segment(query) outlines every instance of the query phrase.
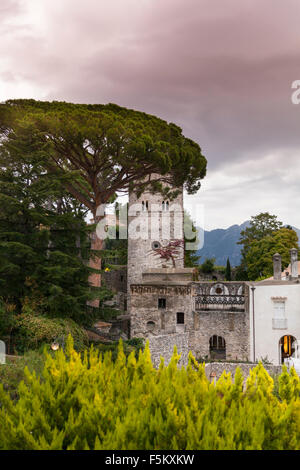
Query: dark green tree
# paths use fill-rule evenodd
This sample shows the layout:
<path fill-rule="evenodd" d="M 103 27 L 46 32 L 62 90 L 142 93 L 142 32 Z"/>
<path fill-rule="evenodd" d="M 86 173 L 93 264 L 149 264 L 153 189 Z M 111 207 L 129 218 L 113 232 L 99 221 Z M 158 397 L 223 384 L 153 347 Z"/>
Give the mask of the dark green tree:
<path fill-rule="evenodd" d="M 242 259 L 242 261 L 240 265 L 236 267 L 235 272 L 235 280 L 240 281 L 247 281 L 249 280 L 247 271 L 245 263 Z"/>
<path fill-rule="evenodd" d="M 26 307 L 35 308 L 40 313 L 83 320 L 86 315 L 86 301 L 101 293 L 91 293 L 88 281 L 90 270 L 88 266 L 89 250 L 89 228 L 84 219 L 87 210 L 71 196 L 63 193 L 59 182 L 43 173 L 40 167 L 32 160 L 23 159 L 22 163 L 14 161 L 10 153 L 1 153 L 0 162 L 0 296 L 5 302 L 15 305 L 17 313 Z"/>
<path fill-rule="evenodd" d="M 209 274 L 213 272 L 215 267 L 215 259 L 213 258 L 208 258 L 201 264 L 200 269 L 201 271 L 206 274 Z"/>
<path fill-rule="evenodd" d="M 251 217 L 250 226 L 241 232 L 240 239 L 238 242 L 238 244 L 242 245 L 241 252 L 241 264 L 237 267 L 235 275 L 236 280 L 250 280 L 248 273 L 247 258 L 247 254 L 250 249 L 251 245 L 254 241 L 258 241 L 263 239 L 264 237 L 272 235 L 275 232 L 279 230 L 283 226 L 282 222 L 278 220 L 276 215 L 272 215 L 267 212 L 265 212 Z"/>
<path fill-rule="evenodd" d="M 180 128 L 172 123 L 168 123 L 154 116 L 121 107 L 114 104 L 102 105 L 85 105 L 60 102 L 40 102 L 32 100 L 10 100 L 0 106 L 1 152 L 8 152 L 20 161 L 28 156 L 39 160 L 45 174 L 60 178 L 69 193 L 92 212 L 96 224 L 102 217 L 96 212 L 99 206 L 113 200 L 118 192 L 126 192 L 130 189 L 142 193 L 147 187 L 170 196 L 175 195 L 174 189 L 183 186 L 190 193 L 196 192 L 200 186 L 200 181 L 206 174 L 206 161 L 198 144 L 183 136 Z M 100 272 L 101 264 L 99 253 L 103 247 L 103 240 L 93 236 L 92 245 L 94 256 L 91 260 L 91 267 L 98 270 L 98 275 L 93 275 L 93 284 L 99 287 L 101 282 Z"/>
<path fill-rule="evenodd" d="M 283 226 L 282 222 L 277 220 L 277 215 L 272 215 L 267 212 L 264 213 L 261 213 L 256 216 L 251 216 L 250 226 L 241 232 L 240 239 L 238 244 L 242 245 L 242 256 L 245 257 L 249 248 L 251 244 L 254 240 L 260 240 L 278 230 Z"/>
<path fill-rule="evenodd" d="M 229 258 L 227 258 L 226 268 L 225 273 L 225 277 L 226 281 L 231 281 L 232 279 L 231 266 Z"/>

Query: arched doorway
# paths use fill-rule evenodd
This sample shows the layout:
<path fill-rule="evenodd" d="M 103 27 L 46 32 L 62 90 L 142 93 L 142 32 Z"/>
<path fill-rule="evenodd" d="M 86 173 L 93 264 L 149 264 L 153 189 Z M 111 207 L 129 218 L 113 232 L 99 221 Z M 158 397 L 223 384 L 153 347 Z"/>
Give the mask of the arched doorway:
<path fill-rule="evenodd" d="M 280 362 L 284 364 L 284 360 L 290 357 L 294 357 L 296 352 L 297 352 L 297 342 L 296 338 L 290 335 L 285 335 L 280 339 L 279 346 Z"/>
<path fill-rule="evenodd" d="M 226 358 L 226 343 L 224 338 L 220 336 L 215 335 L 210 338 L 209 342 L 210 358 L 212 359 L 225 360 Z"/>

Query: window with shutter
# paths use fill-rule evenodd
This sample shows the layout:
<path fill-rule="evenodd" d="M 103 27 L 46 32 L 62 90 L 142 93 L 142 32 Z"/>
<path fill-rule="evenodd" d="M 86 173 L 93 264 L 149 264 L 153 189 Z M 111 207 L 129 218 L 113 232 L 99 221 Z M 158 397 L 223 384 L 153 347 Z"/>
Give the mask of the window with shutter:
<path fill-rule="evenodd" d="M 287 327 L 287 320 L 285 312 L 285 301 L 284 301 L 273 299 L 273 316 L 272 323 L 273 329 L 286 329 Z"/>

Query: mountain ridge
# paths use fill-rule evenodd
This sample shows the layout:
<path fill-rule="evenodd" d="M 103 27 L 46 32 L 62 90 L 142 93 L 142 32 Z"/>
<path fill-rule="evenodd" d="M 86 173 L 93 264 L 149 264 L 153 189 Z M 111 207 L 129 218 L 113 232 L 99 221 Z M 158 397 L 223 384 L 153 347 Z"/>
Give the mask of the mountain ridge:
<path fill-rule="evenodd" d="M 250 220 L 248 220 L 239 225 L 235 224 L 225 229 L 219 228 L 208 231 L 206 231 L 199 227 L 196 228 L 199 232 L 199 238 L 202 239 L 204 235 L 204 244 L 202 248 L 197 251 L 197 255 L 201 256 L 200 263 L 204 262 L 206 258 L 215 258 L 216 260 L 215 264 L 221 266 L 225 266 L 228 257 L 232 266 L 236 266 L 240 264 L 241 258 L 241 245 L 236 244 L 240 238 L 240 232 L 250 225 Z M 295 230 L 300 241 L 300 229 L 292 226 L 293 230 Z"/>

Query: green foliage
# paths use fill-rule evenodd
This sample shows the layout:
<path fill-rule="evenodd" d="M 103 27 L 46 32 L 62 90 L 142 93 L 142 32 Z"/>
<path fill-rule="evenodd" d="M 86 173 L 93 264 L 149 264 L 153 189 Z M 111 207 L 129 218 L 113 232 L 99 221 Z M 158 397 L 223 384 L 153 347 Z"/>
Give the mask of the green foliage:
<path fill-rule="evenodd" d="M 226 281 L 231 281 L 232 279 L 231 267 L 230 262 L 228 257 L 227 260 L 227 261 L 225 273 L 225 277 Z"/>
<path fill-rule="evenodd" d="M 123 348 L 125 356 L 128 357 L 134 351 L 136 357 L 138 359 L 139 351 L 143 350 L 144 346 L 144 339 L 140 338 L 133 338 L 129 340 L 123 341 Z M 106 353 L 110 352 L 111 354 L 112 361 L 116 361 L 118 359 L 119 347 L 119 342 L 115 341 L 107 344 L 103 343 L 98 343 L 95 347 L 98 351 L 102 353 Z"/>
<path fill-rule="evenodd" d="M 241 237 L 238 243 L 242 245 L 242 251 L 241 249 L 242 258 L 240 266 L 236 268 L 235 280 L 259 280 L 271 276 L 273 272 L 273 256 L 277 251 L 282 257 L 283 268 L 287 267 L 290 261 L 290 257 L 289 250 L 294 247 L 298 248 L 298 238 L 296 233 L 290 226 L 284 227 L 282 222 L 278 221 L 276 216 L 266 212 L 251 218 L 250 226 L 241 232 Z"/>
<path fill-rule="evenodd" d="M 251 244 L 254 240 L 258 241 L 262 239 L 267 236 L 271 235 L 282 227 L 283 223 L 277 220 L 277 216 L 269 214 L 268 212 L 264 213 L 261 213 L 256 216 L 251 216 L 250 226 L 241 232 L 240 237 L 238 244 L 243 245 L 242 250 L 242 255 L 246 256 L 248 250 Z"/>
<path fill-rule="evenodd" d="M 25 299 L 37 304 L 41 314 L 58 315 L 79 319 L 86 314 L 85 309 L 86 301 L 96 294 L 91 293 L 88 278 L 91 271 L 86 264 L 90 254 L 89 241 L 90 229 L 84 219 L 86 212 L 75 199 L 64 191 L 59 180 L 54 178 L 49 178 L 44 174 L 40 165 L 33 157 L 23 158 L 23 161 L 15 160 L 9 152 L 1 152 L 0 158 L 0 297 L 15 305 L 19 314 Z"/>
<path fill-rule="evenodd" d="M 22 166 L 30 162 L 29 169 L 34 168 L 45 181 L 57 180 L 76 201 L 92 212 L 96 223 L 102 218 L 96 213 L 99 205 L 113 202 L 118 192 L 133 190 L 140 194 L 148 187 L 152 191 L 159 191 L 172 199 L 183 184 L 188 193 L 196 193 L 200 186 L 200 181 L 206 174 L 206 161 L 198 144 L 183 136 L 181 129 L 174 124 L 144 113 L 120 107 L 114 104 L 102 105 L 88 105 L 59 102 L 48 102 L 29 100 L 11 100 L 0 104 L 0 159 L 5 162 L 10 159 Z M 93 284 L 97 286 L 102 284 L 100 278 L 102 241 L 95 236 L 91 242 L 90 266 L 94 268 Z M 14 239 L 10 248 L 16 258 L 19 252 L 19 259 L 25 259 L 29 264 L 37 255 L 30 244 Z M 10 263 L 8 259 L 4 270 L 12 276 L 20 276 L 19 263 Z M 65 290 L 56 285 L 50 290 L 50 296 L 58 297 L 59 303 Z M 93 288 L 94 300 L 99 299 L 100 292 Z M 66 299 L 66 303 L 71 307 L 72 295 Z M 70 269 L 74 268 L 74 274 L 77 267 L 71 265 Z M 67 268 L 67 258 L 64 262 Z M 58 275 L 63 275 L 62 269 Z M 46 232 L 44 238 L 46 244 Z"/>
<path fill-rule="evenodd" d="M 13 333 L 13 342 L 17 350 L 21 352 L 31 349 L 39 349 L 42 345 L 51 343 L 58 338 L 65 338 L 65 342 L 69 334 L 73 336 L 76 349 L 81 350 L 88 344 L 88 338 L 86 332 L 76 323 L 72 319 L 50 318 L 40 315 L 36 315 L 26 312 L 16 317 L 16 327 Z"/>
<path fill-rule="evenodd" d="M 215 259 L 213 258 L 208 258 L 201 264 L 200 268 L 200 272 L 201 271 L 204 273 L 209 274 L 213 272 L 214 271 L 215 263 Z"/>
<path fill-rule="evenodd" d="M 290 249 L 298 246 L 298 237 L 295 231 L 285 228 L 281 228 L 281 229 L 259 240 L 254 240 L 250 246 L 246 256 L 246 261 L 249 280 L 255 280 L 259 278 L 265 278 L 273 275 L 273 255 L 278 252 L 282 258 L 282 269 L 286 268 L 290 262 Z"/>
<path fill-rule="evenodd" d="M 224 267 L 226 266 L 218 266 L 214 265 L 214 271 L 225 275 L 226 268 Z"/>
<path fill-rule="evenodd" d="M 69 338 L 65 355 L 62 350 L 56 352 L 55 357 L 47 356 L 41 380 L 26 369 L 26 380 L 19 385 L 18 400 L 14 403 L 0 385 L 0 449 L 21 450 L 58 450 L 62 449 L 77 450 L 85 449 L 106 450 L 154 449 L 195 450 L 238 450 L 269 449 L 294 450 L 300 447 L 300 414 L 299 377 L 292 371 L 289 375 L 285 369 L 281 378 L 280 398 L 273 395 L 273 381 L 261 364 L 251 371 L 244 391 L 241 371 L 237 370 L 234 380 L 225 371 L 215 385 L 205 377 L 204 365 L 199 364 L 190 354 L 188 367 L 179 369 L 178 364 L 179 357 L 176 350 L 167 368 L 162 361 L 158 370 L 153 368 L 148 347 L 136 358 L 133 351 L 126 359 L 121 342 L 117 360 L 113 362 L 110 352 L 103 355 L 92 349 L 83 356 L 74 351 Z"/>
<path fill-rule="evenodd" d="M 119 219 L 121 210 L 126 211 L 126 215 L 129 207 L 119 204 L 115 208 L 115 215 L 117 223 L 116 226 L 111 226 L 108 230 L 108 234 L 110 231 L 112 236 L 105 239 L 105 251 L 102 257 L 102 269 L 108 268 L 111 269 L 118 269 L 114 266 L 122 266 L 127 265 L 128 249 L 128 233 L 126 238 L 120 238 Z M 115 235 L 115 238 L 111 237 Z"/>
<path fill-rule="evenodd" d="M 235 272 L 235 280 L 238 281 L 246 281 L 250 280 L 248 278 L 247 268 L 246 270 L 245 261 L 244 263 L 243 259 L 240 265 L 236 267 Z"/>
<path fill-rule="evenodd" d="M 0 382 L 3 386 L 5 390 L 9 392 L 11 397 L 15 400 L 18 396 L 17 390 L 20 382 L 26 380 L 25 367 L 27 367 L 30 372 L 35 373 L 39 378 L 44 368 L 45 356 L 39 351 L 30 351 L 26 352 L 24 356 L 18 356 L 11 358 L 7 358 L 6 363 L 0 367 Z"/>
<path fill-rule="evenodd" d="M 16 307 L 14 304 L 10 304 L 6 303 L 1 299 L 0 300 L 0 335 L 1 339 L 5 340 L 5 341 L 8 345 L 10 341 L 10 336 L 12 331 L 16 326 L 17 322 L 16 317 L 16 310 L 15 312 Z"/>
<path fill-rule="evenodd" d="M 14 314 L 20 314 L 24 307 L 30 305 L 35 314 L 66 318 L 71 318 L 84 325 L 90 325 L 92 321 L 102 316 L 101 310 L 87 307 L 86 302 L 97 297 L 102 302 L 111 297 L 111 292 L 104 288 L 90 288 L 89 275 L 96 271 L 88 266 L 88 261 L 91 255 L 90 234 L 94 228 L 85 222 L 86 209 L 65 190 L 59 177 L 45 174 L 39 160 L 31 155 L 17 158 L 15 154 L 2 151 L 0 156 L 0 296 L 9 305 L 14 305 Z M 4 328 L 0 309 L 0 332 L 5 335 L 10 334 L 8 330 Z M 13 321 L 13 315 L 5 316 Z"/>
<path fill-rule="evenodd" d="M 11 100 L 0 105 L 0 129 L 5 138 L 2 143 L 2 150 L 18 157 L 31 156 L 43 162 L 44 171 L 48 174 L 53 174 L 61 179 L 70 193 L 96 215 L 96 210 L 99 204 L 112 201 L 118 191 L 131 188 L 142 192 L 149 183 L 145 177 L 151 175 L 158 175 L 152 184 L 152 189 L 157 190 L 162 189 L 161 180 L 179 187 L 184 184 L 188 192 L 194 193 L 200 188 L 200 181 L 206 174 L 206 161 L 198 144 L 182 135 L 182 130 L 174 124 L 144 113 L 120 107 L 114 104 L 102 105 L 89 105 L 60 102 L 45 102 L 30 100 Z"/>

